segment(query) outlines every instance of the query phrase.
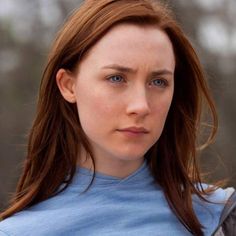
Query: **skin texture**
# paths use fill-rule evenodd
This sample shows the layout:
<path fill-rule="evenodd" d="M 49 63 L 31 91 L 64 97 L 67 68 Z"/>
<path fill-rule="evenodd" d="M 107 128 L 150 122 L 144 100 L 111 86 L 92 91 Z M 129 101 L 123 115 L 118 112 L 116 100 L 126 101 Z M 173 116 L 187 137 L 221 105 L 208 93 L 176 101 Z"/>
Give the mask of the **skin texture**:
<path fill-rule="evenodd" d="M 161 135 L 172 99 L 174 90 L 174 78 L 175 60 L 172 45 L 167 35 L 155 26 L 140 26 L 129 24 L 121 24 L 114 27 L 94 45 L 79 64 L 77 72 L 73 74 L 69 73 L 63 69 L 60 69 L 57 74 L 57 83 L 62 95 L 67 101 L 72 103 L 76 102 L 81 125 L 91 144 L 94 152 L 96 167 L 96 171 L 121 178 L 125 177 L 136 170 L 142 164 L 144 155 L 149 149 L 158 139 Z M 91 168 L 91 160 L 85 158 L 86 153 L 82 150 L 80 154 L 80 160 L 79 165 L 87 168 Z M 129 127 L 141 127 L 145 128 L 147 132 L 143 133 L 123 132 L 122 130 Z"/>

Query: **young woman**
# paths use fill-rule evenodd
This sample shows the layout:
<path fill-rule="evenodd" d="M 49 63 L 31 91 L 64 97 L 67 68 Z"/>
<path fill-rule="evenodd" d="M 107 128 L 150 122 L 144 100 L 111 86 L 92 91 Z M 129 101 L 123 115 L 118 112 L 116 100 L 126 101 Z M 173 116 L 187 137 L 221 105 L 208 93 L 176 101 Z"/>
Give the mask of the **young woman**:
<path fill-rule="evenodd" d="M 48 63 L 41 82 L 37 113 L 29 138 L 28 151 L 24 169 L 10 207 L 1 214 L 0 235 L 123 235 L 211 235 L 218 225 L 225 203 L 232 193 L 232 189 L 223 189 L 203 184 L 197 164 L 197 139 L 201 124 L 202 109 L 208 108 L 211 112 L 213 122 L 212 131 L 206 143 L 212 140 L 216 132 L 217 118 L 214 106 L 198 58 L 189 42 L 172 16 L 170 11 L 159 3 L 148 0 L 91 0 L 85 2 L 69 19 L 57 36 L 49 56 Z"/>

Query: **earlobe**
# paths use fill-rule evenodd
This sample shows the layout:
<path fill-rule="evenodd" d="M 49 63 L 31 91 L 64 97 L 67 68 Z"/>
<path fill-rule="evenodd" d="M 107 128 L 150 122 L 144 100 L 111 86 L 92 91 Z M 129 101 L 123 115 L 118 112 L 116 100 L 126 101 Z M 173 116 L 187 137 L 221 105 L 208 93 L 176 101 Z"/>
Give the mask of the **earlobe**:
<path fill-rule="evenodd" d="M 56 75 L 56 82 L 61 94 L 64 98 L 67 101 L 71 103 L 75 103 L 76 102 L 75 89 L 75 79 L 72 74 L 67 71 L 64 69 L 59 69 Z"/>

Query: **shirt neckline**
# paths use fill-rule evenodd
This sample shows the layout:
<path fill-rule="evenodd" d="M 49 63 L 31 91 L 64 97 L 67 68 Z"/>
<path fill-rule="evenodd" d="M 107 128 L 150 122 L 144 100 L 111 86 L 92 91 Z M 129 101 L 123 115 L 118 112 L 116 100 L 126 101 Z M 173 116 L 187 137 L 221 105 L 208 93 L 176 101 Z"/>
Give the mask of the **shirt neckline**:
<path fill-rule="evenodd" d="M 128 179 L 132 178 L 137 175 L 144 170 L 147 166 L 147 164 L 145 160 L 140 167 L 136 170 L 126 177 L 122 178 L 117 177 L 105 174 L 95 171 L 95 177 L 96 179 L 109 180 L 119 181 L 124 181 Z M 87 168 L 82 167 L 78 167 L 76 172 L 79 174 L 93 177 L 93 171 Z"/>
<path fill-rule="evenodd" d="M 148 166 L 146 160 L 144 160 L 143 164 L 136 170 L 125 178 L 120 178 L 112 176 L 97 172 L 95 172 L 95 175 L 93 183 L 94 186 L 101 185 L 109 186 L 113 185 L 129 183 L 129 182 L 136 183 L 140 183 L 141 180 L 142 182 L 149 177 L 150 177 L 150 172 L 149 174 Z M 73 186 L 82 186 L 87 185 L 91 182 L 93 174 L 93 171 L 89 169 L 82 167 L 77 167 L 77 169 L 74 177 L 72 183 Z"/>

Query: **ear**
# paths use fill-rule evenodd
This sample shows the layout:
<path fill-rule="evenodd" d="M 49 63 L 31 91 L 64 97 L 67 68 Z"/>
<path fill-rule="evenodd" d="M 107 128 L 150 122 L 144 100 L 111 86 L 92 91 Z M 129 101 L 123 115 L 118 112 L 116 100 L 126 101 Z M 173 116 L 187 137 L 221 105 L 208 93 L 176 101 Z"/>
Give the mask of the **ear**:
<path fill-rule="evenodd" d="M 75 89 L 75 79 L 72 73 L 69 72 L 64 69 L 59 69 L 56 75 L 56 82 L 61 94 L 64 98 L 67 101 L 71 103 L 75 103 L 76 102 Z"/>

